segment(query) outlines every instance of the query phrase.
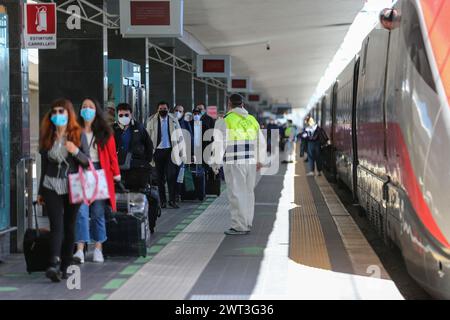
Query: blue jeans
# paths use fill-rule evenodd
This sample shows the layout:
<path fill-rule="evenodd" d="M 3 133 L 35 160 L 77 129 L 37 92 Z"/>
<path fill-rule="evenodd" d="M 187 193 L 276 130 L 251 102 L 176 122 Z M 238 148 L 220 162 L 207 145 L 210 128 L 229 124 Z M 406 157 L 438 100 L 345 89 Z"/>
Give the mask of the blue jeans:
<path fill-rule="evenodd" d="M 107 241 L 105 220 L 106 200 L 98 200 L 93 203 L 89 206 L 82 204 L 78 212 L 76 224 L 76 243 L 84 242 L 88 243 L 92 240 L 97 243 L 102 243 Z"/>
<path fill-rule="evenodd" d="M 319 141 L 308 141 L 307 146 L 308 162 L 309 172 L 314 172 L 315 166 L 316 165 L 319 172 L 323 171 L 322 170 L 321 148 Z"/>

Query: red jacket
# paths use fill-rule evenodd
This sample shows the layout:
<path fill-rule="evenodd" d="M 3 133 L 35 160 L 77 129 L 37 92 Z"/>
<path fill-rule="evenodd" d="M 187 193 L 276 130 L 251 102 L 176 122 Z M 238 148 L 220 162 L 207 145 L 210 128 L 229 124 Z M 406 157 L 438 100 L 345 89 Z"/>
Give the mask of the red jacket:
<path fill-rule="evenodd" d="M 98 145 L 98 152 L 101 168 L 105 171 L 108 187 L 110 198 L 110 205 L 113 212 L 117 211 L 116 206 L 116 201 L 114 181 L 114 177 L 120 176 L 120 170 L 117 156 L 115 140 L 113 135 L 111 135 L 106 144 L 102 147 Z"/>

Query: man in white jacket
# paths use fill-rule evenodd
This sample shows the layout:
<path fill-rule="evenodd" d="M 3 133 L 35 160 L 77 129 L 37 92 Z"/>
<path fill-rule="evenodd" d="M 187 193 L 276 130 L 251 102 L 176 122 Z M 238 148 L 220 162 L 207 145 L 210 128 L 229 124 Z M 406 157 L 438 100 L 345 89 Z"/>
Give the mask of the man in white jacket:
<path fill-rule="evenodd" d="M 168 104 L 163 101 L 158 104 L 158 112 L 148 119 L 146 128 L 154 146 L 154 153 L 152 166 L 157 168 L 159 193 L 161 201 L 161 207 L 166 209 L 167 203 L 165 185 L 167 181 L 169 193 L 169 206 L 173 208 L 179 208 L 176 202 L 176 190 L 177 168 L 181 163 L 186 161 L 186 148 L 181 128 L 177 118 L 169 113 Z"/>
<path fill-rule="evenodd" d="M 256 179 L 257 173 L 266 162 L 266 144 L 265 139 L 261 132 L 259 124 L 255 118 L 244 108 L 244 101 L 242 96 L 238 94 L 233 94 L 229 99 L 229 107 L 231 110 L 225 115 L 224 119 L 217 120 L 215 125 L 213 149 L 213 158 L 211 162 L 212 167 L 217 173 L 221 164 L 223 164 L 231 215 L 231 228 L 224 232 L 228 235 L 244 235 L 249 233 L 252 227 L 254 215 L 255 198 L 254 189 L 256 185 Z"/>

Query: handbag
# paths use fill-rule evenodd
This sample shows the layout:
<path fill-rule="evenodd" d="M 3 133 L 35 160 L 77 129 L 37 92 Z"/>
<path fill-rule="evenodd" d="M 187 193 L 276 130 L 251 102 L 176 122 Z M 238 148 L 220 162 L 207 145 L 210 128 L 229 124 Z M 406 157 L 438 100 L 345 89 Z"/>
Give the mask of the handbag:
<path fill-rule="evenodd" d="M 98 200 L 105 200 L 110 198 L 110 196 L 105 173 L 103 169 L 96 170 L 92 162 L 89 161 L 89 170 L 84 170 L 80 165 L 78 173 L 69 174 L 69 196 L 71 204 L 79 204 L 83 203 L 89 205 Z"/>
<path fill-rule="evenodd" d="M 184 181 L 185 170 L 185 166 L 183 164 L 180 168 L 179 173 L 177 179 L 177 183 L 182 184 Z"/>

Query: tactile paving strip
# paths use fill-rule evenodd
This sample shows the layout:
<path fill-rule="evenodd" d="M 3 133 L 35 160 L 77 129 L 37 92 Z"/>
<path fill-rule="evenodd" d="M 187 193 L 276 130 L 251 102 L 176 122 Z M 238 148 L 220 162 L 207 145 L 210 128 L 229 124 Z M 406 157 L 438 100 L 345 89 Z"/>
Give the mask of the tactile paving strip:
<path fill-rule="evenodd" d="M 321 225 L 310 189 L 307 182 L 303 163 L 297 160 L 296 167 L 296 175 L 294 183 L 295 193 L 295 203 L 297 207 L 290 211 L 290 236 L 289 257 L 296 262 L 308 266 L 331 270 L 331 265 L 327 250 L 326 244 Z"/>
<path fill-rule="evenodd" d="M 302 208 L 297 207 L 292 210 L 290 218 L 290 248 L 289 255 L 291 259 L 298 263 L 308 266 L 330 270 L 331 267 L 327 251 L 326 245 L 321 226 L 318 216 L 313 214 L 306 214 L 302 212 Z"/>

